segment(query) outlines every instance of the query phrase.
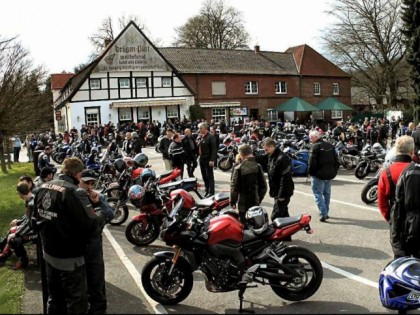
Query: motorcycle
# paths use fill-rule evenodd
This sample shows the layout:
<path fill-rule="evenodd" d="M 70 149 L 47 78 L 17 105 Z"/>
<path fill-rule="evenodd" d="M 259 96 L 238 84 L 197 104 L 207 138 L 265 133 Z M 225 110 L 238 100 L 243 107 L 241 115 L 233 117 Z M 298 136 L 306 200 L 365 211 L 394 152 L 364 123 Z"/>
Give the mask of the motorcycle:
<path fill-rule="evenodd" d="M 373 203 L 377 201 L 378 195 L 378 188 L 379 178 L 383 168 L 382 167 L 377 170 L 375 177 L 371 179 L 366 183 L 361 192 L 361 198 L 364 203 L 369 204 Z"/>
<path fill-rule="evenodd" d="M 298 151 L 293 150 L 292 147 L 286 147 L 286 149 L 284 149 L 284 153 L 290 158 L 291 162 L 292 175 L 295 176 L 308 176 L 309 166 L 309 151 L 306 150 Z"/>
<path fill-rule="evenodd" d="M 303 229 L 308 233 L 312 233 L 310 226 L 311 215 L 305 214 L 288 218 L 278 218 L 269 226 L 268 230 L 260 234 L 255 234 L 249 230 L 244 230 L 244 226 L 233 216 L 229 214 L 222 214 L 206 220 L 200 219 L 196 211 L 190 211 L 186 216 L 182 211 L 184 201 L 182 197 L 176 203 L 162 227 L 161 232 L 161 237 L 166 244 L 174 248 L 174 252 L 166 251 L 155 253 L 153 258 L 143 267 L 141 278 L 143 287 L 146 293 L 154 300 L 164 305 L 172 305 L 177 304 L 187 298 L 193 287 L 193 272 L 200 269 L 204 274 L 206 289 L 211 292 L 226 292 L 238 290 L 238 294 L 240 302 L 239 312 L 243 311 L 242 306 L 244 291 L 254 283 L 270 286 L 276 295 L 283 299 L 291 301 L 299 301 L 307 299 L 317 292 L 323 279 L 323 271 L 321 263 L 317 256 L 308 249 L 298 246 L 287 245 L 282 242 L 283 238 L 290 236 Z"/>
<path fill-rule="evenodd" d="M 347 170 L 351 170 L 353 169 L 358 165 L 359 161 L 359 152 L 355 146 L 347 146 L 341 141 L 339 141 L 336 145 L 336 150 L 339 162 L 339 164 L 343 166 L 343 168 Z"/>
<path fill-rule="evenodd" d="M 71 146 L 72 145 L 68 144 L 61 143 L 57 145 L 57 146 L 53 151 L 51 155 L 52 160 L 58 164 L 62 164 L 64 160 L 68 155 L 67 151 L 68 152 L 71 148 Z"/>
<path fill-rule="evenodd" d="M 214 211 L 219 211 L 229 205 L 229 193 L 219 193 L 214 196 L 196 201 L 188 192 L 194 192 L 199 198 L 203 198 L 198 189 L 199 186 L 195 178 L 184 179 L 184 180 L 163 185 L 158 185 L 157 181 L 153 181 L 149 180 L 145 185 L 145 196 L 143 197 L 139 208 L 140 214 L 134 216 L 132 220 L 127 226 L 125 234 L 129 242 L 137 246 L 146 246 L 153 242 L 157 239 L 164 216 L 163 208 L 170 210 L 173 203 L 179 194 L 184 194 L 189 200 L 189 208 L 185 210 L 188 211 L 194 206 L 201 211 L 199 212 L 204 216 Z"/>
<path fill-rule="evenodd" d="M 220 156 L 217 163 L 217 167 L 221 170 L 225 172 L 230 170 L 233 166 L 235 162 L 236 156 L 238 153 L 238 148 L 235 142 L 231 142 L 229 145 L 224 147 L 225 148 L 220 149 L 218 153 L 224 154 L 222 155 L 224 156 Z"/>
<path fill-rule="evenodd" d="M 377 153 L 371 152 L 366 152 L 361 155 L 358 165 L 356 167 L 355 171 L 355 175 L 358 179 L 362 179 L 369 175 L 372 171 L 372 173 L 377 171 L 377 170 L 381 168 L 381 166 L 384 161 L 384 154 L 380 155 L 375 154 Z"/>

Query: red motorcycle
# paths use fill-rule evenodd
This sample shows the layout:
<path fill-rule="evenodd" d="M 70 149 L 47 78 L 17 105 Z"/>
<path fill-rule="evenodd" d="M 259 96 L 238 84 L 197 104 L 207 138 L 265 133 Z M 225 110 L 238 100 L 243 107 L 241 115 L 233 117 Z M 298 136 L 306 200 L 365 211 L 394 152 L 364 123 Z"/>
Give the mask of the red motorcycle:
<path fill-rule="evenodd" d="M 161 237 L 167 245 L 174 248 L 174 252 L 170 251 L 160 252 L 145 265 L 142 271 L 142 284 L 147 294 L 154 300 L 165 305 L 171 305 L 179 303 L 188 297 L 193 287 L 193 271 L 200 270 L 204 273 L 207 290 L 211 292 L 226 292 L 238 290 L 240 304 L 239 311 L 242 312 L 242 303 L 245 290 L 250 287 L 252 282 L 270 286 L 276 295 L 283 299 L 291 301 L 300 301 L 311 297 L 320 287 L 323 277 L 323 269 L 320 261 L 314 253 L 300 246 L 287 245 L 282 242 L 284 238 L 292 235 L 301 230 L 312 233 L 310 226 L 311 215 L 305 214 L 288 218 L 277 218 L 262 234 L 257 234 L 249 230 L 244 230 L 244 226 L 233 215 L 225 214 L 203 220 L 197 215 L 198 211 L 191 211 L 187 214 L 183 213 L 184 201 L 182 196 L 174 207 L 162 227 Z"/>
<path fill-rule="evenodd" d="M 202 196 L 198 190 L 198 185 L 196 179 L 192 178 L 188 178 L 178 182 L 169 183 L 164 185 L 156 185 L 156 182 L 148 181 L 145 186 L 145 195 L 140 202 L 139 207 L 140 214 L 134 216 L 132 220 L 127 226 L 125 234 L 128 241 L 137 246 L 146 246 L 156 240 L 159 235 L 160 228 L 166 215 L 165 212 L 171 211 L 173 203 L 180 197 L 185 201 L 183 205 L 183 212 L 187 213 L 194 209 L 198 211 L 201 217 L 205 217 L 211 213 L 216 212 L 216 213 L 225 208 L 229 205 L 229 193 L 222 192 L 208 198 L 195 201 L 189 192 L 194 192 L 200 199 Z"/>

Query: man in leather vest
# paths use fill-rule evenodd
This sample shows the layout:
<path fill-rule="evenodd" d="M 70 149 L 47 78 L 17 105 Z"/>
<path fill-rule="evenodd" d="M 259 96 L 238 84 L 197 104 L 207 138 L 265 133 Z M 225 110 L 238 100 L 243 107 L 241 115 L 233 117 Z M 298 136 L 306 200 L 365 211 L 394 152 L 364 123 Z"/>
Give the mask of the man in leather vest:
<path fill-rule="evenodd" d="M 211 196 L 215 194 L 214 170 L 213 169 L 215 165 L 217 158 L 217 151 L 216 140 L 214 136 L 208 130 L 209 126 L 207 122 L 201 122 L 198 126 L 201 136 L 198 140 L 198 147 L 200 158 L 200 167 L 203 179 L 205 184 L 206 196 Z"/>

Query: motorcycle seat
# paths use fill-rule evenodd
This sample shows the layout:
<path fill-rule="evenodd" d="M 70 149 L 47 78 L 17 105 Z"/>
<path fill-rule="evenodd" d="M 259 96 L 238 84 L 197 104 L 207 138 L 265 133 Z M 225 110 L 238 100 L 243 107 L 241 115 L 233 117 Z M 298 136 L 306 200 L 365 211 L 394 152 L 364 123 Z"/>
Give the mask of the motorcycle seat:
<path fill-rule="evenodd" d="M 298 215 L 298 216 L 287 217 L 283 218 L 278 218 L 274 220 L 273 224 L 274 228 L 279 229 L 298 223 L 299 223 L 302 217 L 302 215 Z"/>
<path fill-rule="evenodd" d="M 197 183 L 197 178 L 193 177 L 189 177 L 191 178 L 187 178 L 183 179 L 183 182 L 186 184 L 193 184 Z"/>
<path fill-rule="evenodd" d="M 251 241 L 255 239 L 272 235 L 276 231 L 272 228 L 268 228 L 264 233 L 258 235 L 254 234 L 251 230 L 247 229 L 244 230 L 242 242 L 245 243 Z"/>
<path fill-rule="evenodd" d="M 221 201 L 226 200 L 230 198 L 230 193 L 228 192 L 221 192 L 219 193 L 218 193 L 214 196 L 214 200 L 217 201 Z"/>
<path fill-rule="evenodd" d="M 172 174 L 173 170 L 171 170 L 169 171 L 163 172 L 163 173 L 159 175 L 158 179 L 160 179 L 168 176 Z"/>
<path fill-rule="evenodd" d="M 213 205 L 215 198 L 216 197 L 212 196 L 210 197 L 205 199 L 201 199 L 195 202 L 196 207 L 200 208 L 205 207 L 211 207 Z"/>
<path fill-rule="evenodd" d="M 180 188 L 183 182 L 181 179 L 180 181 L 172 182 L 170 182 L 166 184 L 159 185 L 159 188 L 162 190 L 171 190 L 175 189 Z"/>

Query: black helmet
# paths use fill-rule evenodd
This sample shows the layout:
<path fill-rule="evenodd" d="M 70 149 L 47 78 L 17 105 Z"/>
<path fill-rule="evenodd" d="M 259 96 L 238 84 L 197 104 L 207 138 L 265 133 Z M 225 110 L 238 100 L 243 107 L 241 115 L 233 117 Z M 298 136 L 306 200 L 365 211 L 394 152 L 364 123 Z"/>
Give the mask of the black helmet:
<path fill-rule="evenodd" d="M 125 169 L 126 165 L 123 159 L 121 158 L 119 158 L 114 161 L 114 166 L 117 171 L 121 173 L 121 172 Z"/>
<path fill-rule="evenodd" d="M 133 161 L 137 166 L 144 167 L 146 166 L 148 162 L 148 158 L 146 154 L 142 153 L 138 153 L 133 159 Z"/>
<path fill-rule="evenodd" d="M 248 226 L 251 231 L 255 234 L 262 234 L 268 229 L 269 223 L 268 215 L 265 209 L 260 206 L 255 206 L 248 209 L 245 216 L 247 226 Z"/>

